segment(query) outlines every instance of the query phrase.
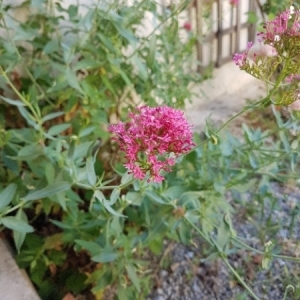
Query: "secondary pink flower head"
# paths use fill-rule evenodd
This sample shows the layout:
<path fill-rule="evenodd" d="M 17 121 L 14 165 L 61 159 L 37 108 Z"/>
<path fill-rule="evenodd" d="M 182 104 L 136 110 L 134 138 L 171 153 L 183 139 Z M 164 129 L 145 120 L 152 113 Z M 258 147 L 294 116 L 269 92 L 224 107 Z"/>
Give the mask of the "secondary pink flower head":
<path fill-rule="evenodd" d="M 233 6 L 237 6 L 239 4 L 239 0 L 230 0 L 229 3 Z"/>
<path fill-rule="evenodd" d="M 148 181 L 160 182 L 165 178 L 160 175 L 160 170 L 171 171 L 170 167 L 175 164 L 175 158 L 182 154 L 186 153 L 192 149 L 195 145 L 192 141 L 192 136 L 191 127 L 186 120 L 182 111 L 166 106 L 154 107 L 142 106 L 134 112 L 129 113 L 130 121 L 126 123 L 120 122 L 118 124 L 109 126 L 109 130 L 117 135 L 113 139 L 119 144 L 120 149 L 124 151 L 127 162 L 125 166 L 133 175 L 136 179 L 144 179 L 147 174 L 149 177 Z"/>
<path fill-rule="evenodd" d="M 248 42 L 246 51 L 243 53 L 235 53 L 233 56 L 233 60 L 237 66 L 242 67 L 246 64 L 249 51 L 253 45 L 253 42 Z"/>
<path fill-rule="evenodd" d="M 260 41 L 265 42 L 272 44 L 276 43 L 281 41 L 283 36 L 293 36 L 300 37 L 300 20 L 299 22 L 300 10 L 295 10 L 292 5 L 289 9 L 277 15 L 274 20 L 268 21 L 266 22 L 264 27 L 265 31 L 257 34 Z"/>
<path fill-rule="evenodd" d="M 288 76 L 285 80 L 287 83 L 292 83 L 294 81 L 300 81 L 300 74 L 292 74 Z"/>
<path fill-rule="evenodd" d="M 185 22 L 183 26 L 184 29 L 189 32 L 190 31 L 192 30 L 192 26 L 190 22 Z"/>

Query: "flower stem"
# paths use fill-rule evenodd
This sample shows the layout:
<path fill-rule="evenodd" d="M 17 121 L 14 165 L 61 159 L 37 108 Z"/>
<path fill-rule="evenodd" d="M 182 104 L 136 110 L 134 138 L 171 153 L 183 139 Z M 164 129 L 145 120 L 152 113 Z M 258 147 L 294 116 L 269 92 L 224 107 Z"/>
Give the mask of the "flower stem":
<path fill-rule="evenodd" d="M 243 286 L 252 297 L 256 300 L 260 300 L 255 294 L 252 290 L 240 276 L 231 265 L 225 255 L 226 254 L 220 253 L 220 256 L 225 263 L 234 275 L 236 278 Z"/>
<path fill-rule="evenodd" d="M 19 92 L 9 78 L 6 73 L 2 68 L 0 65 L 0 75 L 4 78 L 6 82 L 11 88 L 19 98 L 30 110 L 36 122 L 40 125 L 41 125 L 40 117 L 30 102 Z"/>
<path fill-rule="evenodd" d="M 205 235 L 199 228 L 186 217 L 185 218 L 186 222 L 190 224 L 188 225 L 190 225 L 204 238 L 211 246 L 215 246 L 214 245 L 210 239 L 209 240 L 207 236 L 205 236 Z"/>
<path fill-rule="evenodd" d="M 236 237 L 232 237 L 232 241 L 233 240 L 244 247 L 245 248 L 249 250 L 257 253 L 263 255 L 265 255 L 265 252 L 258 250 L 246 244 Z M 274 254 L 275 253 L 270 253 L 272 257 L 282 259 L 291 261 L 300 262 L 300 258 L 293 257 L 289 256 Z"/>

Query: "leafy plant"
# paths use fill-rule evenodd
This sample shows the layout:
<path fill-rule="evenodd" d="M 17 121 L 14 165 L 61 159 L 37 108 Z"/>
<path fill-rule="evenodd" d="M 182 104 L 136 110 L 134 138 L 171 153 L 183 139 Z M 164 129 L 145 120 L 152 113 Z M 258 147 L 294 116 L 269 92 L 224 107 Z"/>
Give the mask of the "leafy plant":
<path fill-rule="evenodd" d="M 1 19 L 6 35 L 0 42 L 1 105 L 0 124 L 0 226 L 14 242 L 18 255 L 17 259 L 20 265 L 26 268 L 43 299 L 60 299 L 69 292 L 76 294 L 85 293 L 94 298 L 103 299 L 107 293 L 118 299 L 145 299 L 151 288 L 151 256 L 161 254 L 166 239 L 190 244 L 197 234 L 207 245 L 205 250 L 211 259 L 222 259 L 251 296 L 258 298 L 228 261 L 228 257 L 240 247 L 263 255 L 262 267 L 268 268 L 273 258 L 299 259 L 278 254 L 270 239 L 274 233 L 266 231 L 261 237 L 263 250 L 255 249 L 247 244 L 235 231 L 232 219 L 234 208 L 225 195 L 232 193 L 236 202 L 244 203 L 241 194 L 256 189 L 257 200 L 264 208 L 264 201 L 272 194 L 268 188 L 270 182 L 275 180 L 281 182 L 298 178 L 298 138 L 290 134 L 291 130 L 299 131 L 297 115 L 285 122 L 274 108 L 274 115 L 279 126 L 273 131 L 264 131 L 243 125 L 243 136 L 238 138 L 221 131 L 231 120 L 218 129 L 207 126 L 204 137 L 195 136 L 196 148 L 191 141 L 190 128 L 179 109 L 191 95 L 189 84 L 200 79 L 188 69 L 196 38 L 187 26 L 180 28 L 178 16 L 187 6 L 189 2 L 182 2 L 160 12 L 154 1 L 140 0 L 129 6 L 125 2 L 99 3 L 82 13 L 79 6 L 64 7 L 62 2 L 55 5 L 50 1 L 30 1 L 21 5 L 30 10 L 30 18 L 25 22 L 18 22 L 14 17 L 10 6 L 2 7 Z M 271 98 L 281 86 L 278 79 L 267 98 L 250 105 L 244 111 L 270 104 Z M 150 13 L 154 21 L 153 30 L 148 34 L 140 34 L 145 15 Z M 136 116 L 143 111 L 149 112 L 143 122 Z M 144 172 L 142 177 L 135 172 L 138 166 Z M 119 149 L 118 142 L 126 152 L 125 158 Z M 137 147 L 137 151 L 128 151 L 128 146 Z M 180 37 L 188 28 L 186 40 Z M 292 69 L 285 67 L 285 76 Z M 110 131 L 118 135 L 113 140 Z M 108 126 L 124 120 L 120 125 Z M 267 227 L 271 225 L 268 218 Z"/>

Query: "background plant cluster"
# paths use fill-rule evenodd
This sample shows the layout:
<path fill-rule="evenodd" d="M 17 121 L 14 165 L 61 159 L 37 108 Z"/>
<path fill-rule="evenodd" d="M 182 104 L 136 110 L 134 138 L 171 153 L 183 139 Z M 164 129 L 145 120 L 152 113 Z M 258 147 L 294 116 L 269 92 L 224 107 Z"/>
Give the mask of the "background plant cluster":
<path fill-rule="evenodd" d="M 207 244 L 206 254 L 224 259 L 236 250 L 237 237 L 230 218 L 235 209 L 227 200 L 228 191 L 234 193 L 236 202 L 243 200 L 241 194 L 251 189 L 257 191 L 253 196 L 258 202 L 273 195 L 268 188 L 269 181 L 292 181 L 298 179 L 298 136 L 290 133 L 299 130 L 298 120 L 294 117 L 285 122 L 275 110 L 278 127 L 264 131 L 243 126 L 243 137 L 238 138 L 228 133 L 224 134 L 208 126 L 202 135 L 196 134 L 195 140 L 199 146 L 180 160 L 162 184 L 134 181 L 123 167 L 122 155 L 111 141 L 107 128 L 108 124 L 125 118 L 129 110 L 142 103 L 152 106 L 163 104 L 174 107 L 182 107 L 191 96 L 189 84 L 202 78 L 190 71 L 196 39 L 192 32 L 184 32 L 179 23 L 178 16 L 187 6 L 189 2 L 183 2 L 165 9 L 152 0 L 133 1 L 130 6 L 120 0 L 110 3 L 100 2 L 83 13 L 77 5 L 63 6 L 63 2 L 54 4 L 50 1 L 26 1 L 19 7 L 1 6 L 1 13 L 0 70 L 1 76 L 0 133 L 0 224 L 6 237 L 13 242 L 18 253 L 17 262 L 26 268 L 42 299 L 61 299 L 68 291 L 75 295 L 83 293 L 92 299 L 103 299 L 108 291 L 118 299 L 145 299 L 152 289 L 150 256 L 162 254 L 165 240 L 171 239 L 187 244 L 193 243 L 195 230 Z M 154 28 L 148 33 L 141 33 L 146 13 L 151 13 Z M 20 22 L 15 18 L 19 8 L 28 10 L 28 20 Z M 273 255 L 266 251 L 265 258 L 269 262 Z"/>

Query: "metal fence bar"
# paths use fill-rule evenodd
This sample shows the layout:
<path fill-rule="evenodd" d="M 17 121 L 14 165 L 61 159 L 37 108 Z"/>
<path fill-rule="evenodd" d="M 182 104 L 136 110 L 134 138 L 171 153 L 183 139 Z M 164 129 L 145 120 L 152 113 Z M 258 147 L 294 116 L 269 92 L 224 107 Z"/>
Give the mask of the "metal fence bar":
<path fill-rule="evenodd" d="M 203 62 L 203 53 L 202 36 L 202 18 L 203 14 L 202 7 L 202 0 L 195 0 L 196 18 L 196 26 L 198 35 L 197 48 L 197 58 L 198 62 L 202 62 Z M 199 64 L 197 67 L 198 74 L 202 72 L 202 65 L 199 63 Z"/>
<path fill-rule="evenodd" d="M 218 23 L 217 32 L 217 56 L 216 67 L 220 67 L 222 64 L 222 55 L 223 37 L 224 32 L 223 29 L 223 21 L 222 17 L 223 5 L 222 6 L 223 2 L 222 0 L 219 0 L 217 4 L 218 9 L 217 10 L 217 16 L 218 20 L 217 25 Z"/>

